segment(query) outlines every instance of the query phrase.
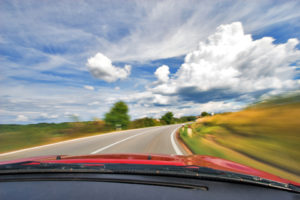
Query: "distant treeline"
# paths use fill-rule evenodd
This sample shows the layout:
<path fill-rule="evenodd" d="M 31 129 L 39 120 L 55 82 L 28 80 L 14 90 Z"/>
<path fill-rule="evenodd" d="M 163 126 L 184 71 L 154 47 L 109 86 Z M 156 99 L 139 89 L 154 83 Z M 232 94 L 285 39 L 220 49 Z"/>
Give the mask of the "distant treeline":
<path fill-rule="evenodd" d="M 160 119 L 156 119 L 147 117 L 130 121 L 130 117 L 128 113 L 129 111 L 128 105 L 124 102 L 122 101 L 118 101 L 111 107 L 110 111 L 106 113 L 104 119 L 105 123 L 113 128 L 120 129 L 134 128 L 138 128 L 154 126 L 170 124 L 187 122 L 188 121 L 192 121 L 196 120 L 196 116 L 186 116 L 178 118 L 175 118 L 173 113 L 169 111 L 164 114 Z"/>
<path fill-rule="evenodd" d="M 185 122 L 197 120 L 195 116 L 182 116 L 184 117 L 177 118 L 173 118 L 171 119 L 171 123 L 167 123 L 170 121 L 166 121 L 162 119 L 156 119 L 147 117 L 139 119 L 134 120 L 130 122 L 129 128 L 138 128 L 147 127 L 163 125 L 179 123 L 183 123 Z"/>

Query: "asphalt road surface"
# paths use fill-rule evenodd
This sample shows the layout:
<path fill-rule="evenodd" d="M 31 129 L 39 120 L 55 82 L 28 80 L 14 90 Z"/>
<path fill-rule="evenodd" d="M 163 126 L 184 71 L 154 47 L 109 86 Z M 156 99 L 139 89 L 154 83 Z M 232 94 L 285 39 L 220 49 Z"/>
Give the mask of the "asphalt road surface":
<path fill-rule="evenodd" d="M 8 153 L 0 154 L 0 161 L 37 156 L 50 155 L 78 155 L 99 154 L 122 153 L 140 153 L 163 154 L 177 154 L 181 155 L 186 153 L 178 143 L 175 137 L 175 131 L 182 125 L 173 125 L 136 129 L 116 132 L 104 134 L 82 138 L 70 140 L 62 142 L 26 149 Z"/>

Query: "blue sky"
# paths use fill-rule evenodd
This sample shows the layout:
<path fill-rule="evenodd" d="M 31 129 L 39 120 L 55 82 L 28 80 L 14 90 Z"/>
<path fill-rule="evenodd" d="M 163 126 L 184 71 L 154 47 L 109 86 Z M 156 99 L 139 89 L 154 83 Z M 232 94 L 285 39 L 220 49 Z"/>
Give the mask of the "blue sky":
<path fill-rule="evenodd" d="M 198 114 L 203 111 L 218 112 L 237 110 L 258 99 L 286 92 L 299 90 L 300 30 L 300 1 L 148 1 L 56 1 L 26 1 L 0 0 L 0 123 L 29 123 L 70 121 L 70 116 L 77 115 L 82 120 L 90 120 L 94 117 L 102 118 L 114 102 L 122 100 L 129 104 L 131 119 L 148 116 L 157 117 L 170 110 L 177 116 Z"/>

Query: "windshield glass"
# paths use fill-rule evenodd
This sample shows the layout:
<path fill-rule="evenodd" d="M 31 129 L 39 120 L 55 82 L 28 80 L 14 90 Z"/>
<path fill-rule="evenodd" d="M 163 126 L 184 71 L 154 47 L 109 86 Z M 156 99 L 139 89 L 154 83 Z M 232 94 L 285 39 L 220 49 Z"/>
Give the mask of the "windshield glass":
<path fill-rule="evenodd" d="M 89 156 L 90 162 L 121 163 L 150 164 L 171 165 L 190 165 L 245 174 L 278 180 L 273 176 L 300 183 L 300 78 L 299 74 L 300 58 L 300 1 L 191 1 L 105 1 L 12 1 L 0 0 L 0 165 L 15 160 L 43 162 L 58 158 L 64 163 L 64 156 Z M 110 154 L 105 158 L 91 156 Z"/>

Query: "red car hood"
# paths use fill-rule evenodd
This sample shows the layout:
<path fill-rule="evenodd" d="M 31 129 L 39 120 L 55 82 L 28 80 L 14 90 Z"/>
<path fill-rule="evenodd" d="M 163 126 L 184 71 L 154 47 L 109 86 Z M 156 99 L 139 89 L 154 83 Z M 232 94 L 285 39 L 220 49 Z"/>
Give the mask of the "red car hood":
<path fill-rule="evenodd" d="M 256 176 L 267 179 L 283 183 L 296 185 L 300 187 L 300 183 L 281 178 L 272 174 L 262 171 L 240 164 L 234 162 L 211 156 L 193 155 L 186 156 L 174 155 L 164 155 L 142 154 L 106 154 L 102 155 L 94 155 L 72 156 L 48 156 L 36 157 L 0 162 L 0 164 L 9 164 L 17 162 L 28 161 L 35 161 L 45 163 L 63 163 L 67 164 L 78 163 L 103 163 L 136 164 L 161 165 L 170 165 L 179 166 L 194 165 L 202 167 L 212 168 L 217 170 L 221 170 L 233 172 L 250 175 Z"/>

